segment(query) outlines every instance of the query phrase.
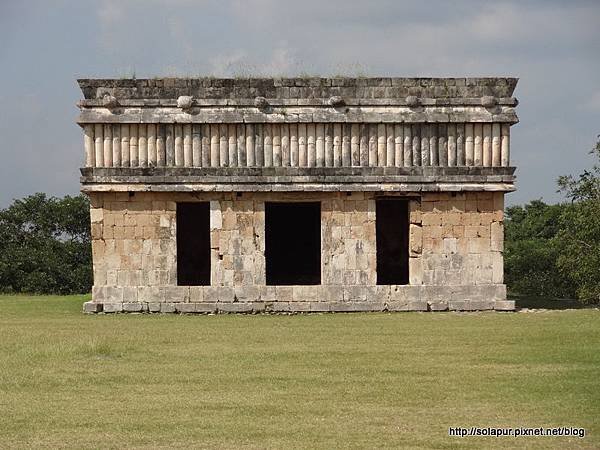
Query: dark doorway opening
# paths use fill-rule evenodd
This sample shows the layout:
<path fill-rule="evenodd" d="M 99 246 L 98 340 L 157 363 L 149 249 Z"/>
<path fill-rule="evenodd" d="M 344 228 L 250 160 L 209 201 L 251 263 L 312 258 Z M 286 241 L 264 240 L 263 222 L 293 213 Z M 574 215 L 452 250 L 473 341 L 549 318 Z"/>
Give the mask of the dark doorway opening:
<path fill-rule="evenodd" d="M 303 202 L 301 203 L 265 203 L 265 225 L 266 281 L 268 285 L 315 285 L 321 283 L 321 235 L 320 202 Z"/>
<path fill-rule="evenodd" d="M 184 286 L 210 285 L 210 226 L 209 222 L 210 212 L 209 202 L 200 203 L 177 203 L 177 285 Z"/>
<path fill-rule="evenodd" d="M 408 265 L 409 259 L 409 224 L 408 201 L 403 199 L 391 199 L 380 199 L 376 201 L 376 234 L 377 256 L 377 284 L 383 285 L 392 284 L 409 284 L 409 269 Z"/>

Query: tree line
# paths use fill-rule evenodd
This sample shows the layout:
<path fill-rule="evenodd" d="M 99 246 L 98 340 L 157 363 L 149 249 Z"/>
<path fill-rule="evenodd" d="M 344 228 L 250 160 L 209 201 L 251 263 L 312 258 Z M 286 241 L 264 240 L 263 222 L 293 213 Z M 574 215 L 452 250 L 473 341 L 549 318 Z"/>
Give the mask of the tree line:
<path fill-rule="evenodd" d="M 540 200 L 534 200 L 522 206 L 509 206 L 505 212 L 505 280 L 510 294 L 556 298 L 578 299 L 583 303 L 600 304 L 600 166 L 596 164 L 577 176 L 561 176 L 556 183 L 568 201 L 556 204 L 547 204 Z M 0 292 L 10 293 L 65 294 L 90 292 L 93 281 L 88 198 L 82 195 L 61 198 L 49 197 L 41 192 L 22 199 L 16 200 L 8 207 L 0 211 Z M 592 152 L 600 162 L 600 139 Z"/>
<path fill-rule="evenodd" d="M 576 298 L 583 303 L 594 304 L 600 303 L 600 167 L 597 163 L 577 176 L 560 176 L 557 182 L 559 191 L 565 195 L 567 202 L 550 205 L 539 200 L 533 201 L 523 206 L 513 206 L 506 209 L 505 226 L 505 280 L 510 293 L 515 294 L 561 298 Z M 600 161 L 600 139 L 591 153 Z"/>

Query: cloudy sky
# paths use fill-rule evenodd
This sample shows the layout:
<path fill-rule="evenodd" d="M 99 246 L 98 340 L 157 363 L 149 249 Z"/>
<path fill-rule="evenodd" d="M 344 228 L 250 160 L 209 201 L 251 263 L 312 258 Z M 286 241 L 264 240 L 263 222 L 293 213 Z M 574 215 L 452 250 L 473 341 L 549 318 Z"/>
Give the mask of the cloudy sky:
<path fill-rule="evenodd" d="M 600 1 L 516 0 L 486 2 L 482 0 L 433 1 L 367 0 L 248 0 L 244 1 L 208 0 L 0 0 L 0 207 L 6 207 L 12 200 L 41 190 L 55 196 L 78 192 L 78 170 L 83 158 L 83 141 L 80 129 L 74 122 L 78 111 L 75 105 L 81 95 L 75 80 L 79 77 L 148 77 L 157 76 L 333 74 L 387 76 L 515 76 L 521 78 L 515 94 L 521 100 L 518 109 L 521 123 L 512 128 L 512 156 L 518 168 L 518 191 L 509 196 L 509 203 L 520 203 L 539 198 L 549 201 L 559 201 L 554 182 L 559 174 L 577 173 L 594 162 L 588 153 L 600 131 Z"/>

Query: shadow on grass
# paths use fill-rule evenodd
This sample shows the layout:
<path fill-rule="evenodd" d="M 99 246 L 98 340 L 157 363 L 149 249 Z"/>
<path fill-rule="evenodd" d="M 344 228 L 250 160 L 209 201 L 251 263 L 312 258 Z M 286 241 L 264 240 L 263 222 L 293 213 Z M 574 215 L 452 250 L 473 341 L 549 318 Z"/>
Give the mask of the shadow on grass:
<path fill-rule="evenodd" d="M 517 309 L 527 308 L 530 309 L 543 309 L 556 310 L 579 309 L 585 309 L 596 308 L 598 305 L 589 305 L 581 303 L 577 300 L 573 299 L 560 299 L 541 297 L 529 297 L 511 296 L 512 299 L 515 300 Z"/>

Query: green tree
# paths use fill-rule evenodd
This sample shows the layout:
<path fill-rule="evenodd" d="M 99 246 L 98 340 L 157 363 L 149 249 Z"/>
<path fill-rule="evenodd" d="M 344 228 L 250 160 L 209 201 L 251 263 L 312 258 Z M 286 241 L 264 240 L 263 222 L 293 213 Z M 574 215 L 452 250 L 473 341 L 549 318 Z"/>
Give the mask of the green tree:
<path fill-rule="evenodd" d="M 64 294 L 89 292 L 92 283 L 89 204 L 86 196 L 67 196 L 61 199 L 49 197 L 42 193 L 38 193 L 20 200 L 16 200 L 7 208 L 0 211 L 0 290 L 6 292 L 49 293 Z"/>
<path fill-rule="evenodd" d="M 576 287 L 577 296 L 583 303 L 600 303 L 600 168 L 599 164 L 594 164 L 591 170 L 586 170 L 577 177 L 570 176 L 563 176 L 558 179 L 559 191 L 564 192 L 571 201 L 570 208 L 566 208 L 561 216 L 560 231 L 556 239 L 557 244 L 560 248 L 560 256 L 558 260 L 558 265 L 562 272 L 566 274 Z M 600 161 L 600 135 L 597 144 L 591 152 Z"/>
<path fill-rule="evenodd" d="M 575 298 L 575 290 L 571 280 L 562 272 L 558 265 L 561 249 L 554 238 L 559 234 L 561 225 L 561 216 L 566 205 L 549 205 L 540 200 L 535 200 L 524 206 L 514 206 L 507 208 L 505 224 L 505 279 L 511 293 L 530 296 L 540 296 L 558 298 Z"/>
<path fill-rule="evenodd" d="M 512 293 L 527 295 L 573 298 L 578 298 L 582 303 L 600 304 L 600 167 L 598 163 L 576 177 L 571 175 L 561 176 L 558 180 L 559 192 L 563 192 L 571 202 L 554 205 L 548 205 L 538 200 L 523 206 L 515 206 L 507 209 L 506 214 L 505 272 L 507 285 Z M 600 161 L 600 135 L 599 140 L 591 152 Z"/>

